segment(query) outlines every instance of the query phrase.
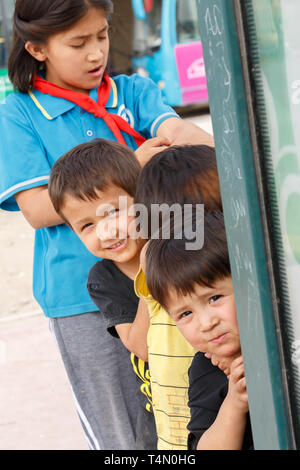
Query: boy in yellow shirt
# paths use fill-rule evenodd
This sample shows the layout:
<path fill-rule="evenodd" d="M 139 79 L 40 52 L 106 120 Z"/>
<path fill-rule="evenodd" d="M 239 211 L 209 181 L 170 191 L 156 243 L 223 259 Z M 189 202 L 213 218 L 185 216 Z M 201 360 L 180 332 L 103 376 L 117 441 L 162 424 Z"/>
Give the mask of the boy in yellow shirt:
<path fill-rule="evenodd" d="M 151 378 L 152 400 L 158 438 L 158 450 L 183 450 L 187 448 L 187 439 L 188 435 L 187 426 L 190 420 L 190 413 L 188 405 L 188 370 L 196 351 L 185 339 L 170 316 L 150 294 L 147 285 L 144 273 L 144 248 L 141 257 L 141 267 L 135 279 L 135 290 L 137 295 L 147 302 L 150 319 L 150 324 L 147 337 L 148 357 Z M 135 203 L 140 204 L 147 208 L 148 219 L 143 221 L 142 231 L 146 234 L 146 238 L 156 238 L 156 231 L 160 229 L 163 222 L 168 222 L 155 213 L 155 209 L 172 208 L 180 214 L 182 208 L 195 210 L 198 205 L 204 204 L 204 211 L 222 210 L 222 207 L 214 148 L 205 146 L 186 146 L 182 147 L 171 147 L 153 157 L 144 167 L 139 177 L 135 199 Z M 166 210 L 162 215 L 168 219 L 170 213 Z"/>

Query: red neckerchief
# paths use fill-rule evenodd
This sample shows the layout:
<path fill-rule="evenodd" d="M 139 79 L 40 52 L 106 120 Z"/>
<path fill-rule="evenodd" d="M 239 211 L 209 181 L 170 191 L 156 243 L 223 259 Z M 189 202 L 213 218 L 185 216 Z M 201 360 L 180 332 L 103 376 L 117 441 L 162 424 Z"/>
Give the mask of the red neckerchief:
<path fill-rule="evenodd" d="M 40 92 L 64 99 L 73 102 L 88 112 L 94 114 L 95 116 L 103 119 L 116 138 L 118 142 L 124 145 L 127 145 L 121 131 L 125 132 L 133 137 L 137 145 L 140 146 L 146 139 L 138 133 L 121 117 L 107 112 L 105 106 L 109 98 L 111 89 L 111 82 L 108 75 L 104 75 L 101 85 L 98 88 L 98 103 L 84 93 L 77 92 L 60 87 L 43 79 L 37 75 L 33 83 L 33 87 Z"/>

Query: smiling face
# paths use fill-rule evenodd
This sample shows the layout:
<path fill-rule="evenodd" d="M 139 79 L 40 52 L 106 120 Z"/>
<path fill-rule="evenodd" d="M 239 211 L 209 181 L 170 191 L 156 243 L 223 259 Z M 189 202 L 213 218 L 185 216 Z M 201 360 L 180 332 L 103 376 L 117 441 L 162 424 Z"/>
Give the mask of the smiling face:
<path fill-rule="evenodd" d="M 206 353 L 215 354 L 220 357 L 229 358 L 240 351 L 240 342 L 233 288 L 231 276 L 216 281 L 213 287 L 206 287 L 196 284 L 193 293 L 185 296 L 180 295 L 173 290 L 169 290 L 166 305 L 166 309 L 176 323 L 180 331 L 190 344 L 197 350 Z"/>
<path fill-rule="evenodd" d="M 45 46 L 41 46 L 39 60 L 44 62 L 46 66 L 46 80 L 64 88 L 79 92 L 87 93 L 92 89 L 97 87 L 101 82 L 107 64 L 109 49 L 108 24 L 104 10 L 97 8 L 90 8 L 84 17 L 67 30 L 57 34 L 52 35 Z"/>
<path fill-rule="evenodd" d="M 125 190 L 113 185 L 109 185 L 106 190 L 100 191 L 96 190 L 98 198 L 94 200 L 82 200 L 66 193 L 62 210 L 63 215 L 74 231 L 82 241 L 90 252 L 97 257 L 111 260 L 119 269 L 130 277 L 134 277 L 139 267 L 139 258 L 141 249 L 145 241 L 139 238 L 135 239 L 130 237 L 130 232 L 134 233 L 135 221 L 134 216 L 130 216 L 128 212 L 133 203 L 133 198 L 129 196 Z"/>

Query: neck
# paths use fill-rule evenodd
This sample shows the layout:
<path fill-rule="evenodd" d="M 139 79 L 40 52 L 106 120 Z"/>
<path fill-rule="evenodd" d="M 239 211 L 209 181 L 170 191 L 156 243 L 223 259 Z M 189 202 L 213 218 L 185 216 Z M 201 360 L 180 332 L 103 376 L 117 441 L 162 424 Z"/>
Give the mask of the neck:
<path fill-rule="evenodd" d="M 138 252 L 135 256 L 135 257 L 128 261 L 123 263 L 116 262 L 112 261 L 118 269 L 124 274 L 131 279 L 134 280 L 139 270 L 140 264 L 140 252 Z"/>

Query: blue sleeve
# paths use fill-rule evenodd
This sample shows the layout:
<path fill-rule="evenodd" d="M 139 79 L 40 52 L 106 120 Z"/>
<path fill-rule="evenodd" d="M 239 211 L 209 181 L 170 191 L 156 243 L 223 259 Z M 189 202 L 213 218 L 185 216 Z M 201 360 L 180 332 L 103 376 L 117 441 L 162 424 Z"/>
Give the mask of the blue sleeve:
<path fill-rule="evenodd" d="M 161 92 L 158 86 L 150 79 L 141 77 L 136 74 L 132 76 L 135 115 L 137 120 L 137 126 L 136 130 L 148 138 L 155 137 L 159 125 L 165 120 L 171 117 L 175 117 L 180 118 L 173 108 L 163 102 Z"/>
<path fill-rule="evenodd" d="M 18 210 L 18 206 L 13 196 L 20 191 L 47 184 L 50 173 L 50 166 L 46 156 L 46 152 L 42 144 L 38 134 L 31 125 L 30 118 L 21 108 L 15 97 L 11 96 L 12 100 L 3 101 L 0 106 L 0 208 L 6 210 Z"/>

